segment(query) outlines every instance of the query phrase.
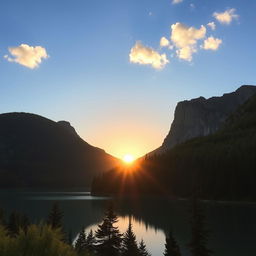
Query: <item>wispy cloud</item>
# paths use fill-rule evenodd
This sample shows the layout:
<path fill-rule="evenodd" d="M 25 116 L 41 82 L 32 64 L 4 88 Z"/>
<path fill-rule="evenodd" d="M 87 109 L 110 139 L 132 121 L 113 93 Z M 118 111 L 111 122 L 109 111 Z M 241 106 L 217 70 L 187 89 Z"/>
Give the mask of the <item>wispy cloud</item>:
<path fill-rule="evenodd" d="M 217 29 L 216 28 L 216 24 L 214 22 L 210 22 L 206 25 L 208 26 L 213 30 Z"/>
<path fill-rule="evenodd" d="M 202 46 L 203 49 L 207 50 L 211 50 L 215 51 L 218 50 L 219 46 L 222 44 L 222 40 L 217 38 L 215 38 L 211 36 L 204 40 L 204 44 Z"/>
<path fill-rule="evenodd" d="M 8 60 L 10 62 L 14 62 L 24 66 L 28 68 L 33 69 L 39 66 L 39 65 L 42 61 L 42 59 L 46 59 L 49 57 L 45 48 L 41 46 L 37 46 L 33 47 L 26 44 L 21 44 L 20 46 L 14 47 L 9 47 L 8 49 L 11 56 L 5 55 L 4 58 Z"/>
<path fill-rule="evenodd" d="M 160 69 L 164 68 L 167 63 L 169 63 L 169 61 L 167 58 L 166 54 L 161 54 L 149 47 L 145 46 L 140 42 L 138 41 L 131 50 L 129 55 L 130 61 L 131 63 L 135 63 L 143 65 L 150 65 L 154 68 L 156 69 Z"/>
<path fill-rule="evenodd" d="M 172 0 L 172 4 L 178 4 L 184 1 L 182 0 Z"/>
<path fill-rule="evenodd" d="M 221 13 L 215 12 L 213 13 L 213 17 L 217 18 L 215 19 L 217 20 L 222 24 L 224 24 L 229 25 L 234 19 L 238 19 L 239 17 L 240 16 L 235 13 L 236 11 L 236 9 L 232 8 L 227 10 L 226 11 Z"/>
<path fill-rule="evenodd" d="M 178 22 L 178 23 L 172 25 L 171 28 L 171 39 L 175 46 L 176 46 L 177 50 L 176 52 L 178 57 L 187 61 L 191 61 L 193 53 L 197 52 L 197 41 L 204 38 L 206 34 L 206 30 L 205 26 L 202 25 L 199 29 L 197 29 L 193 27 L 187 27 L 187 26 L 183 24 Z"/>

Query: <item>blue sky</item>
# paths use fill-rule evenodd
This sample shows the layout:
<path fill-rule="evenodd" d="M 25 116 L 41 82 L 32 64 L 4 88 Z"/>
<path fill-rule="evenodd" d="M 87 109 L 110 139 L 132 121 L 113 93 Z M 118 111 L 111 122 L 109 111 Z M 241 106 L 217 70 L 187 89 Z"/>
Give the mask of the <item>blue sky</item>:
<path fill-rule="evenodd" d="M 139 156 L 159 146 L 169 130 L 177 101 L 201 96 L 208 97 L 232 91 L 244 84 L 256 84 L 255 70 L 256 54 L 256 30 L 255 1 L 233 0 L 212 1 L 208 0 L 185 0 L 174 5 L 171 0 L 61 0 L 25 1 L 11 0 L 3 0 L 0 4 L 1 11 L 0 20 L 0 109 L 2 113 L 16 111 L 30 112 L 42 115 L 54 120 L 68 120 L 86 141 L 119 157 L 127 153 Z M 204 42 L 212 36 L 215 49 L 203 49 Z M 165 63 L 159 68 L 158 62 L 151 62 L 158 58 L 162 59 L 163 54 L 170 63 Z M 226 12 L 232 16 L 229 23 L 219 16 L 213 13 L 222 14 Z M 167 47 L 160 47 L 160 40 L 164 36 L 171 44 Z M 188 55 L 182 58 L 180 51 L 184 48 L 192 52 L 190 61 Z M 217 29 L 213 30 L 207 24 L 213 21 Z M 28 47 L 24 57 L 22 44 Z M 175 32 L 171 28 L 173 24 L 177 24 Z M 35 57 L 35 46 L 40 46 Z M 134 60 L 130 59 L 133 48 Z M 222 41 L 216 46 L 217 39 Z M 195 39 L 196 32 L 199 39 Z M 188 38 L 186 32 L 190 33 Z"/>

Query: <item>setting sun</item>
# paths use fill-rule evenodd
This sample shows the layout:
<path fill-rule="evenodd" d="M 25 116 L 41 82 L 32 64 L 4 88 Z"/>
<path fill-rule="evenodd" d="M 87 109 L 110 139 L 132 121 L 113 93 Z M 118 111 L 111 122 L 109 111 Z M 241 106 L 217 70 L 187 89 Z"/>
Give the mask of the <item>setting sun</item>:
<path fill-rule="evenodd" d="M 134 156 L 129 154 L 125 154 L 127 155 L 124 155 L 123 160 L 125 163 L 132 163 L 134 160 Z"/>

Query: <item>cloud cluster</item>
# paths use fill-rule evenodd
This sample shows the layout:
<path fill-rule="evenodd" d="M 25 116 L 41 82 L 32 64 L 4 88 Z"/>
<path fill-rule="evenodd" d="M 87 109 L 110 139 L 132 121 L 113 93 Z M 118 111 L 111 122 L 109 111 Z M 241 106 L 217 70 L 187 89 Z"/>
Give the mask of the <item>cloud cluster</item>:
<path fill-rule="evenodd" d="M 236 19 L 240 16 L 235 13 L 237 11 L 233 8 L 227 10 L 226 11 L 221 13 L 215 12 L 213 13 L 213 17 L 217 20 L 222 24 L 230 25 L 229 24 L 234 20 L 232 19 Z"/>
<path fill-rule="evenodd" d="M 130 62 L 145 65 L 151 65 L 153 68 L 158 69 L 162 69 L 169 61 L 167 58 L 166 54 L 161 54 L 149 47 L 145 46 L 140 42 L 138 41 L 133 47 L 130 52 L 129 56 L 130 60 Z"/>
<path fill-rule="evenodd" d="M 206 50 L 212 50 L 216 51 L 222 43 L 222 40 L 217 38 L 215 38 L 211 36 L 212 37 L 208 37 L 205 41 L 204 39 L 204 43 L 202 47 L 202 48 Z"/>
<path fill-rule="evenodd" d="M 46 59 L 49 57 L 47 53 L 46 49 L 41 46 L 37 46 L 33 47 L 26 44 L 21 44 L 20 46 L 16 47 L 12 47 L 8 48 L 9 52 L 12 56 L 10 57 L 7 55 L 3 56 L 10 62 L 15 62 L 28 68 L 33 69 L 39 66 L 39 65 L 42 61 L 42 59 Z"/>
<path fill-rule="evenodd" d="M 213 36 L 207 36 L 207 28 L 215 32 L 216 28 L 216 24 L 213 20 L 205 25 L 201 25 L 200 27 L 187 26 L 180 22 L 171 25 L 170 36 L 169 38 L 164 36 L 160 38 L 160 51 L 175 50 L 176 55 L 178 58 L 189 62 L 192 61 L 194 53 L 201 49 L 206 50 L 217 51 L 222 44 L 222 40 Z M 166 53 L 160 53 L 149 47 L 144 46 L 138 41 L 131 50 L 130 55 L 130 62 L 139 64 L 150 65 L 154 68 L 158 69 L 162 69 L 169 61 L 167 57 Z M 236 13 L 236 11 L 233 7 L 223 12 L 214 12 L 213 16 L 219 23 L 224 24 L 229 24 L 235 19 L 239 17 Z M 184 0 L 172 0 L 172 4 L 176 4 L 180 3 Z M 176 57 L 173 53 L 169 56 Z"/>
<path fill-rule="evenodd" d="M 171 39 L 177 49 L 176 52 L 178 57 L 185 60 L 190 61 L 192 60 L 192 54 L 196 52 L 197 50 L 196 45 L 198 40 L 199 40 L 204 38 L 206 34 L 206 30 L 205 26 L 202 25 L 199 29 L 197 29 L 193 27 L 188 27 L 183 24 L 178 22 L 178 23 L 172 25 L 171 28 Z"/>

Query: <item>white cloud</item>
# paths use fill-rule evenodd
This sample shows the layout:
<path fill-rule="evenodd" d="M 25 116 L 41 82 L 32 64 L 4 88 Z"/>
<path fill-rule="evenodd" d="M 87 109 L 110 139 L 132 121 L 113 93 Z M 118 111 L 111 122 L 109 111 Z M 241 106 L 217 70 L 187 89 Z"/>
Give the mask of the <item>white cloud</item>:
<path fill-rule="evenodd" d="M 43 59 L 45 59 L 49 57 L 46 51 L 46 49 L 41 46 L 37 46 L 33 47 L 26 44 L 21 44 L 20 46 L 16 47 L 11 47 L 8 49 L 12 57 L 10 57 L 7 55 L 3 56 L 10 62 L 15 62 L 31 69 L 38 67 L 42 60 Z"/>
<path fill-rule="evenodd" d="M 208 37 L 205 41 L 204 39 L 204 43 L 202 47 L 202 48 L 206 50 L 212 50 L 216 51 L 222 43 L 222 40 L 217 38 L 215 38 L 211 36 L 212 37 Z"/>
<path fill-rule="evenodd" d="M 131 63 L 135 63 L 143 65 L 150 65 L 154 68 L 156 69 L 160 69 L 164 68 L 167 63 L 169 63 L 169 61 L 167 58 L 166 54 L 161 54 L 149 47 L 142 45 L 142 43 L 140 42 L 136 42 L 135 46 L 131 49 L 129 56 L 130 60 Z"/>
<path fill-rule="evenodd" d="M 181 48 L 177 50 L 176 51 L 177 54 L 179 58 L 187 61 L 191 61 L 192 59 L 192 57 L 193 53 L 197 52 L 196 48 L 192 46 L 188 46 Z"/>
<path fill-rule="evenodd" d="M 178 4 L 184 1 L 182 0 L 172 0 L 172 4 Z"/>
<path fill-rule="evenodd" d="M 170 44 L 169 40 L 165 37 L 162 37 L 160 40 L 160 46 L 163 47 L 168 47 Z"/>
<path fill-rule="evenodd" d="M 192 60 L 192 54 L 196 52 L 197 51 L 196 49 L 197 41 L 204 38 L 207 30 L 206 30 L 205 26 L 202 25 L 199 29 L 193 28 L 195 27 L 188 27 L 183 24 L 178 22 L 178 23 L 172 25 L 171 28 L 171 39 L 177 49 L 176 53 L 177 53 L 178 57 L 185 60 L 190 61 Z"/>
<path fill-rule="evenodd" d="M 236 19 L 240 16 L 236 14 L 236 9 L 232 8 L 225 11 L 226 12 L 219 13 L 215 12 L 213 13 L 213 17 L 217 18 L 215 19 L 217 20 L 222 24 L 230 25 L 229 24 L 233 21 L 231 20 Z"/>
<path fill-rule="evenodd" d="M 216 24 L 214 22 L 210 22 L 206 25 L 208 26 L 213 30 L 217 29 L 216 28 Z"/>

